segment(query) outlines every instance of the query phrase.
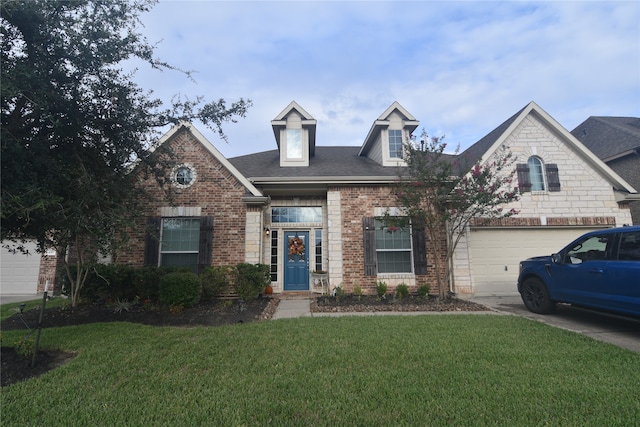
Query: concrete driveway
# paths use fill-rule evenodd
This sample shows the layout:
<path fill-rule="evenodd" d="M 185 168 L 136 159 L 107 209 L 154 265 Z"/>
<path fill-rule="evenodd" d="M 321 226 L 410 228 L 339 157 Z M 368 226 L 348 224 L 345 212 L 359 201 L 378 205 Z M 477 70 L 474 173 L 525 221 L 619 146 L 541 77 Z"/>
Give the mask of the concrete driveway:
<path fill-rule="evenodd" d="M 640 353 L 640 319 L 635 319 L 605 314 L 564 304 L 558 304 L 557 313 L 550 315 L 542 315 L 533 313 L 527 310 L 519 296 L 477 296 L 470 299 L 500 312 L 516 315 L 543 322 L 550 325 L 586 335 L 595 339 Z"/>

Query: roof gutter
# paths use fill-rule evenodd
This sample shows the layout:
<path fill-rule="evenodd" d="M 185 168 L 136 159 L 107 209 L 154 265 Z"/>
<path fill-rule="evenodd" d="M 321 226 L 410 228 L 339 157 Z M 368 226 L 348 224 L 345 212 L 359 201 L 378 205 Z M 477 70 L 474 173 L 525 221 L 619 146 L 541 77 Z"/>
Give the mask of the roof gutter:
<path fill-rule="evenodd" d="M 254 184 L 264 185 L 275 184 L 297 184 L 301 185 L 308 184 L 316 184 L 320 183 L 333 185 L 338 184 L 386 184 L 399 181 L 400 177 L 388 176 L 382 176 L 360 177 L 356 179 L 348 176 L 337 177 L 307 177 L 303 178 L 297 177 L 253 177 L 249 178 L 249 181 Z"/>
<path fill-rule="evenodd" d="M 618 202 L 625 202 L 640 201 L 640 194 L 638 193 L 631 193 L 614 189 L 614 193 L 615 201 Z"/>

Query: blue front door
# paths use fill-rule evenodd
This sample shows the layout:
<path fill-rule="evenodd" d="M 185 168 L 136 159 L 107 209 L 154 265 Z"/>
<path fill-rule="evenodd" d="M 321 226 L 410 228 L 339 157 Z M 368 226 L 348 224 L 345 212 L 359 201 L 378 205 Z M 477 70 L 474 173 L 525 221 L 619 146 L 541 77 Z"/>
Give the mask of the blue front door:
<path fill-rule="evenodd" d="M 288 291 L 309 290 L 309 276 L 308 259 L 309 253 L 308 248 L 309 232 L 287 231 L 284 234 L 284 290 Z"/>

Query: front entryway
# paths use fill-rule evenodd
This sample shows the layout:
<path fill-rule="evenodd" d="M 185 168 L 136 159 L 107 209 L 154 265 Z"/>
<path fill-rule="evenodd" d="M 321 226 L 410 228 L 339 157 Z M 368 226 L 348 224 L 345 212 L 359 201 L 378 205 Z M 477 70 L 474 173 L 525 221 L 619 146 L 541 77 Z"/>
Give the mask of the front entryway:
<path fill-rule="evenodd" d="M 309 233 L 297 231 L 285 231 L 284 236 L 284 291 L 303 291 L 309 289 L 309 270 L 308 259 L 309 253 L 308 249 Z"/>

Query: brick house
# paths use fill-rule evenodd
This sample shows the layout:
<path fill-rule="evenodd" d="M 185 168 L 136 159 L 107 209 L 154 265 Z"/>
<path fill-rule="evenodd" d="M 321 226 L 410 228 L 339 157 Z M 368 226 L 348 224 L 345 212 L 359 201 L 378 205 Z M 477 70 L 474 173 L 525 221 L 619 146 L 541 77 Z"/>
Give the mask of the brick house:
<path fill-rule="evenodd" d="M 419 285 L 427 283 L 437 293 L 432 247 L 446 242 L 426 242 L 421 232 L 401 229 L 389 234 L 378 220 L 387 210 L 396 211 L 390 187 L 404 166 L 402 144 L 420 124 L 415 117 L 395 101 L 372 124 L 361 146 L 316 146 L 316 120 L 294 101 L 271 121 L 276 149 L 227 159 L 193 126 L 185 122 L 173 128 L 158 143 L 170 145 L 179 160 L 170 177 L 174 192 L 172 203 L 160 202 L 148 206 L 145 218 L 134 226 L 130 246 L 120 254 L 117 261 L 137 265 L 188 265 L 200 271 L 208 265 L 233 265 L 241 262 L 269 264 L 274 292 L 308 290 L 313 283 L 309 271 L 327 271 L 331 286 L 342 284 L 348 293 L 358 286 L 372 294 L 377 281 L 385 281 L 391 289 L 403 282 L 414 292 Z M 631 223 L 628 201 L 637 195 L 634 189 L 543 110 L 532 102 L 461 154 L 468 162 L 487 161 L 504 144 L 516 155 L 522 198 L 508 207 L 521 211 L 518 216 L 498 222 L 477 218 L 455 252 L 453 292 L 482 294 L 515 292 L 518 262 L 526 257 L 554 252 L 585 231 Z M 142 184 L 153 192 L 155 183 L 148 180 Z"/>

